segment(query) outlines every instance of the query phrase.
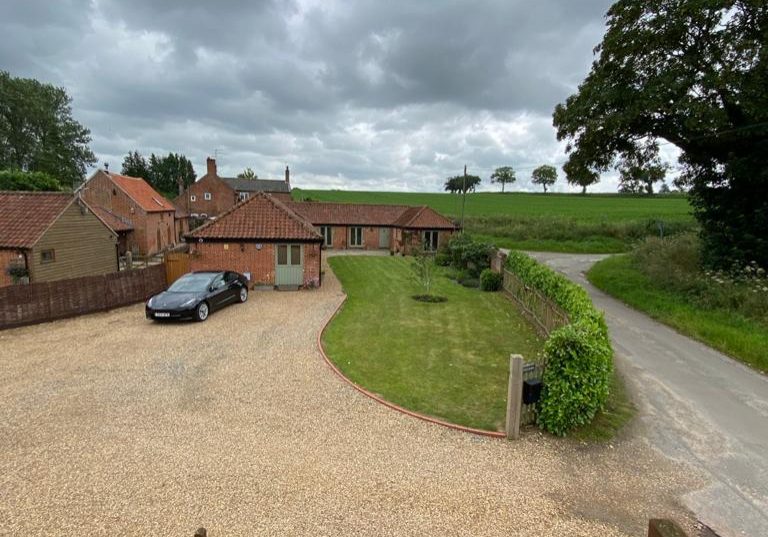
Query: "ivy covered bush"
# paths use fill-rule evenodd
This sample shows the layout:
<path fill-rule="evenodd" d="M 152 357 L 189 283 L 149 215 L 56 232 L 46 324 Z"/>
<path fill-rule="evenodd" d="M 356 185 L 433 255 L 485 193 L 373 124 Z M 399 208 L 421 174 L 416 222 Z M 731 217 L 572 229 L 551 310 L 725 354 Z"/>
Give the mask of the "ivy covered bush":
<path fill-rule="evenodd" d="M 547 362 L 544 374 L 544 386 L 540 403 L 538 421 L 544 429 L 556 435 L 563 436 L 572 429 L 589 423 L 603 406 L 608 396 L 612 370 L 613 353 L 603 315 L 594 306 L 586 291 L 566 278 L 522 253 L 513 251 L 508 255 L 507 268 L 518 276 L 524 283 L 537 289 L 561 308 L 569 317 L 569 324 L 551 332 L 544 349 Z"/>

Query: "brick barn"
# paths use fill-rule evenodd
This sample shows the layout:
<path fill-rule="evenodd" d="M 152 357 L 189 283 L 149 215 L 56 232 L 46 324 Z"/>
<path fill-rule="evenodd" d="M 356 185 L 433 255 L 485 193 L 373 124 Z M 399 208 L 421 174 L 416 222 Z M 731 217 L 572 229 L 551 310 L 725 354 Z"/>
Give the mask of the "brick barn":
<path fill-rule="evenodd" d="M 206 223 L 186 235 L 185 239 L 190 245 L 190 270 L 234 270 L 248 275 L 253 285 L 269 285 L 281 288 L 316 287 L 320 285 L 322 236 L 318 233 L 310 222 L 269 194 L 260 192 L 243 200 L 217 218 Z"/>

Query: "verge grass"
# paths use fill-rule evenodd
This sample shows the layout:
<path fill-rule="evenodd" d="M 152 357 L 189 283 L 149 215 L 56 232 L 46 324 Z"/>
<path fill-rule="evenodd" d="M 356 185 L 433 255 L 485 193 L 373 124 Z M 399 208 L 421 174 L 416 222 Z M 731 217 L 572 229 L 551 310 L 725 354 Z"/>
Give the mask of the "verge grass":
<path fill-rule="evenodd" d="M 510 353 L 521 354 L 531 361 L 541 353 L 543 343 L 512 302 L 499 293 L 491 293 L 464 287 L 446 277 L 440 269 L 432 293 L 448 298 L 444 303 L 426 303 L 413 300 L 412 296 L 423 292 L 413 277 L 408 258 L 369 256 L 340 256 L 329 258 L 329 263 L 348 295 L 347 302 L 325 332 L 323 343 L 329 358 L 354 382 L 401 406 L 462 425 L 489 430 L 504 430 L 509 358 Z"/>
<path fill-rule="evenodd" d="M 685 294 L 663 289 L 634 265 L 630 256 L 622 255 L 608 258 L 595 264 L 586 276 L 597 287 L 631 306 L 672 327 L 684 334 L 694 338 L 763 372 L 768 372 L 768 326 L 758 321 L 724 309 L 705 309 L 692 303 Z"/>

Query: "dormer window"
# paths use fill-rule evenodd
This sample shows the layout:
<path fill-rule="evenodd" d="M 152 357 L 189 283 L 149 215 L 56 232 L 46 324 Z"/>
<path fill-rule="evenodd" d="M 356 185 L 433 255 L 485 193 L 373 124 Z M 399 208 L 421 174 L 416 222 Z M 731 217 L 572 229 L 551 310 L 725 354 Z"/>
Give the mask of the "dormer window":
<path fill-rule="evenodd" d="M 204 198 L 206 201 L 210 201 L 212 198 L 212 196 L 210 192 L 205 192 L 204 194 Z"/>

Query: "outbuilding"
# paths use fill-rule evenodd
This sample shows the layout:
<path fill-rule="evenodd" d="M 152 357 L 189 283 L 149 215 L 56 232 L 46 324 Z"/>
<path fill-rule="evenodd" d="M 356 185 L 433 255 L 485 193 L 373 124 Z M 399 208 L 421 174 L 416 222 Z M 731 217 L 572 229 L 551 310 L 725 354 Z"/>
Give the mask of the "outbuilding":
<path fill-rule="evenodd" d="M 186 235 L 185 239 L 190 245 L 190 270 L 233 270 L 247 275 L 252 285 L 268 285 L 280 288 L 317 287 L 321 284 L 321 247 L 324 239 L 315 229 L 311 223 L 270 194 L 260 192 L 240 202 L 217 218 L 206 223 Z"/>

